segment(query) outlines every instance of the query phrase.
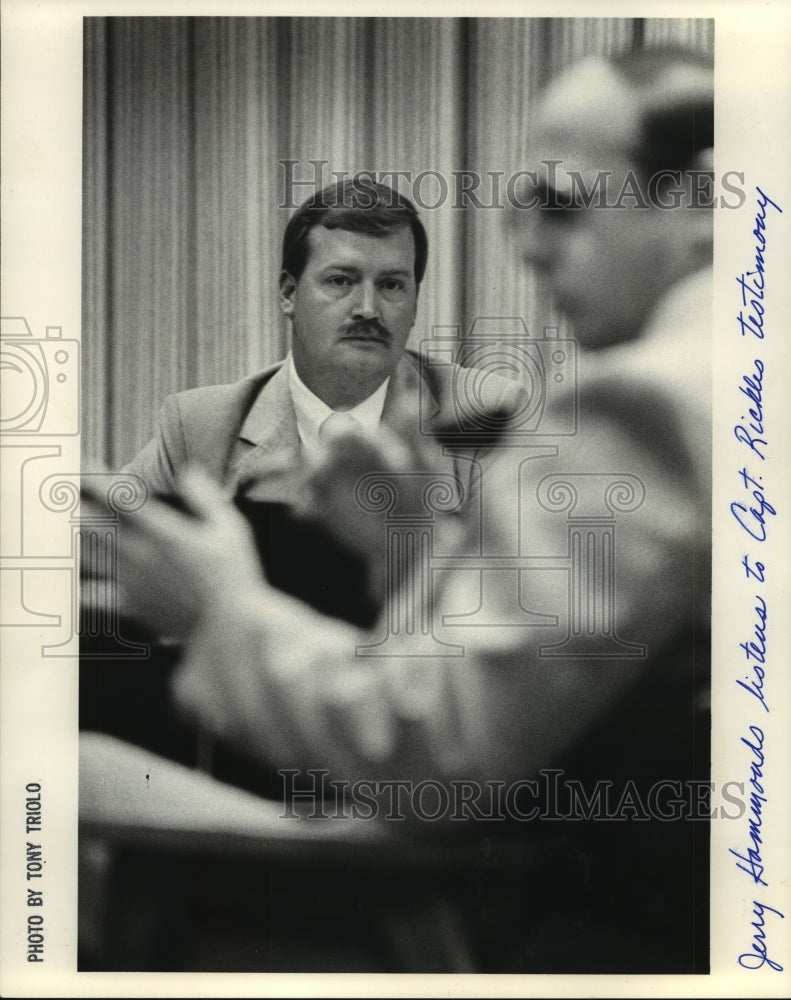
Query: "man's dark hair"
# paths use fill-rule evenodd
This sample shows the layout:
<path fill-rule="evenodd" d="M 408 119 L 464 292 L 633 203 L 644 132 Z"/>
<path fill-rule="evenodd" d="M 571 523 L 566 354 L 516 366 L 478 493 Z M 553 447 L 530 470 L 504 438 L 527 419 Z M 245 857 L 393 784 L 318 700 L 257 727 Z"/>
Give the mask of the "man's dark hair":
<path fill-rule="evenodd" d="M 338 229 L 375 236 L 383 236 L 404 228 L 412 229 L 415 247 L 414 277 L 418 287 L 425 274 L 428 251 L 427 236 L 413 203 L 389 187 L 375 182 L 364 174 L 325 188 L 310 198 L 299 207 L 288 223 L 283 237 L 282 269 L 298 280 L 306 266 L 309 248 L 307 236 L 313 227 L 320 225 L 329 230 Z"/>
<path fill-rule="evenodd" d="M 713 61 L 705 54 L 679 46 L 669 46 L 632 50 L 610 58 L 611 67 L 636 91 L 641 111 L 641 128 L 633 155 L 643 180 L 647 180 L 661 171 L 686 171 L 694 165 L 699 154 L 714 146 L 714 96 Z M 687 70 L 698 71 L 696 84 L 679 84 L 680 74 Z"/>

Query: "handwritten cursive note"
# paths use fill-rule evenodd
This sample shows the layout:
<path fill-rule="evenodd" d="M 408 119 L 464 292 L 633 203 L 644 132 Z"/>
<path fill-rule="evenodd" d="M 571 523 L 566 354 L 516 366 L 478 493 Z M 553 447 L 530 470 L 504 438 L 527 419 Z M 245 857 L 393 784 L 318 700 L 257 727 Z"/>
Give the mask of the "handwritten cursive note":
<path fill-rule="evenodd" d="M 772 806 L 766 775 L 771 736 L 766 716 L 771 714 L 771 681 L 769 629 L 770 611 L 764 588 L 770 576 L 769 558 L 764 551 L 778 510 L 770 500 L 766 473 L 761 470 L 769 455 L 771 438 L 765 414 L 764 382 L 767 366 L 766 359 L 753 357 L 738 386 L 740 421 L 734 427 L 734 436 L 743 448 L 744 463 L 736 472 L 740 494 L 730 502 L 730 513 L 753 551 L 745 554 L 740 562 L 748 587 L 745 602 L 752 604 L 750 633 L 738 646 L 743 665 L 734 681 L 743 697 L 749 725 L 739 736 L 741 748 L 747 751 L 744 766 L 750 801 L 740 846 L 728 848 L 738 869 L 750 879 L 750 894 L 759 886 L 768 890 L 772 884 L 767 864 L 765 819 Z M 756 186 L 755 243 L 753 267 L 735 278 L 740 290 L 740 307 L 736 318 L 740 336 L 765 341 L 770 332 L 766 316 L 767 283 L 766 266 L 769 250 L 769 220 L 784 210 L 760 188 Z M 780 972 L 784 967 L 769 955 L 766 914 L 784 920 L 784 913 L 766 903 L 752 900 L 752 943 L 736 959 L 742 968 L 756 970 L 765 967 Z"/>
<path fill-rule="evenodd" d="M 764 193 L 760 187 L 756 187 L 757 199 L 757 211 L 755 217 L 755 227 L 752 233 L 756 241 L 754 257 L 754 269 L 743 273 L 736 279 L 741 289 L 742 308 L 737 316 L 742 336 L 750 334 L 758 339 L 764 339 L 764 320 L 765 308 L 764 304 L 766 288 L 765 277 L 765 269 L 767 245 L 766 230 L 767 208 L 774 208 L 779 214 L 783 211 L 778 204 Z M 745 308 L 752 310 L 745 318 L 744 312 Z"/>

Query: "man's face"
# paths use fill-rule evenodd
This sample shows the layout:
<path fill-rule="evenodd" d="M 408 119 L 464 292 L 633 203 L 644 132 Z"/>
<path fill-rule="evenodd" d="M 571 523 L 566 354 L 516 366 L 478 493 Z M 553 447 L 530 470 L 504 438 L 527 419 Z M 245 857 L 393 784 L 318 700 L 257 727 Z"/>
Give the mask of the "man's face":
<path fill-rule="evenodd" d="M 636 105 L 628 88 L 602 63 L 590 61 L 570 70 L 550 89 L 539 111 L 533 145 L 537 183 L 519 192 L 520 203 L 527 204 L 534 195 L 540 205 L 569 204 L 572 195 L 581 193 L 580 180 L 589 193 L 606 170 L 605 207 L 598 207 L 599 195 L 594 195 L 589 207 L 537 207 L 514 210 L 512 227 L 522 259 L 546 278 L 549 291 L 559 308 L 573 324 L 576 337 L 583 346 L 595 348 L 636 336 L 656 301 L 678 275 L 673 224 L 682 208 L 670 212 L 655 207 L 639 208 L 627 190 L 618 207 L 613 207 L 630 178 L 639 178 L 630 152 L 637 140 L 639 125 Z M 579 178 L 575 193 L 572 174 Z"/>
<path fill-rule="evenodd" d="M 416 315 L 417 289 L 414 274 L 415 246 L 411 229 L 405 228 L 380 236 L 315 226 L 308 234 L 308 258 L 302 274 L 296 282 L 285 271 L 281 278 L 281 308 L 292 320 L 292 350 L 297 371 L 309 387 L 320 386 L 327 377 L 348 375 L 350 379 L 380 384 L 395 369 L 402 355 Z"/>

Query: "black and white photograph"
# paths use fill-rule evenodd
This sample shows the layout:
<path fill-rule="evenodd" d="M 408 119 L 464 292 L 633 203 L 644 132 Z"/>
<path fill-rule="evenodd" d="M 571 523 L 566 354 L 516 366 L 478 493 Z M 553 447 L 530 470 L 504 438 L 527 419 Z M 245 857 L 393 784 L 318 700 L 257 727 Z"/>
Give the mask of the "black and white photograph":
<path fill-rule="evenodd" d="M 47 130 L 63 68 L 53 47 L 38 109 L 41 146 L 72 140 L 58 183 L 72 192 L 62 241 L 32 248 L 59 209 L 33 140 L 6 106 L 3 128 L 30 164 L 4 184 L 4 229 L 15 253 L 2 299 L 3 442 L 3 782 L 4 996 L 227 995 L 297 995 L 488 992 L 783 996 L 788 988 L 788 704 L 785 542 L 788 345 L 788 69 L 763 63 L 791 22 L 776 4 L 746 29 L 747 4 L 604 8 L 400 9 L 287 8 L 64 4 L 64 57 L 75 85 L 65 117 Z M 18 2 L 4 27 L 4 76 L 17 81 L 35 18 Z M 753 73 L 759 100 L 747 118 L 743 82 Z M 35 201 L 30 235 L 22 236 L 22 208 Z"/>

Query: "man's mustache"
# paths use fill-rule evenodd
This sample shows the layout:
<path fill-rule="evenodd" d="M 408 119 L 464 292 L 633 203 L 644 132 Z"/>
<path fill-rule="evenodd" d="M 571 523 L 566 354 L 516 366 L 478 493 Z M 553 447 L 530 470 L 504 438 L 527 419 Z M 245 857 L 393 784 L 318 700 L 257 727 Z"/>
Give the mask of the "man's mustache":
<path fill-rule="evenodd" d="M 392 333 L 381 323 L 375 319 L 361 320 L 351 321 L 342 327 L 342 331 L 345 336 L 362 337 L 368 337 L 386 340 L 389 343 L 392 339 Z"/>

